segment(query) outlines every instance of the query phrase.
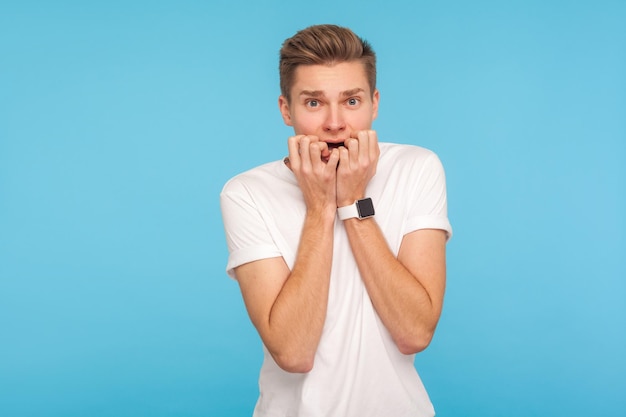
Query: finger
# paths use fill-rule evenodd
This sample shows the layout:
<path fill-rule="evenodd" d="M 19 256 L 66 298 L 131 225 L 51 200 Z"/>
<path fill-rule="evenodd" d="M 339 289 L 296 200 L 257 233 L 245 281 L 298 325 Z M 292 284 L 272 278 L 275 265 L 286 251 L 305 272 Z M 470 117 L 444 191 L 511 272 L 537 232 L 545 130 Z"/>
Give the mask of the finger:
<path fill-rule="evenodd" d="M 336 171 L 338 167 L 340 159 L 340 150 L 337 148 L 335 148 L 330 151 L 330 154 L 328 158 L 328 162 L 326 164 L 326 169 L 334 171 Z"/>
<path fill-rule="evenodd" d="M 349 138 L 349 140 L 345 142 L 344 146 L 342 146 L 338 148 L 336 148 L 338 155 L 339 160 L 338 161 L 338 169 L 342 172 L 348 171 L 350 168 L 350 154 L 349 149 L 345 146 L 350 140 Z"/>
<path fill-rule="evenodd" d="M 322 141 L 317 142 L 319 145 L 321 154 L 321 158 L 323 161 L 327 161 L 331 153 L 327 143 Z"/>
<path fill-rule="evenodd" d="M 349 151 L 350 158 L 349 160 L 350 166 L 353 170 L 358 167 L 360 157 L 359 150 L 361 147 L 360 141 L 354 138 L 350 138 L 346 143 L 347 147 Z"/>
<path fill-rule="evenodd" d="M 288 144 L 289 156 L 288 156 L 290 163 L 293 168 L 299 168 L 301 160 L 299 152 L 300 142 L 302 135 L 296 135 L 298 136 L 293 136 L 288 139 Z"/>
<path fill-rule="evenodd" d="M 359 154 L 358 156 L 360 161 L 365 162 L 369 161 L 369 131 L 360 131 L 357 135 L 359 146 Z"/>
<path fill-rule="evenodd" d="M 324 142 L 314 142 L 309 145 L 311 164 L 316 165 L 322 162 L 322 145 L 320 145 Z"/>
<path fill-rule="evenodd" d="M 308 136 L 304 136 L 300 139 L 299 146 L 299 152 L 301 160 L 301 165 L 303 169 L 310 168 L 311 166 L 310 146 L 311 142 L 311 138 Z"/>
<path fill-rule="evenodd" d="M 369 139 L 369 151 L 370 159 L 373 160 L 378 160 L 380 153 L 378 140 L 376 131 L 372 130 L 370 130 L 368 135 Z"/>

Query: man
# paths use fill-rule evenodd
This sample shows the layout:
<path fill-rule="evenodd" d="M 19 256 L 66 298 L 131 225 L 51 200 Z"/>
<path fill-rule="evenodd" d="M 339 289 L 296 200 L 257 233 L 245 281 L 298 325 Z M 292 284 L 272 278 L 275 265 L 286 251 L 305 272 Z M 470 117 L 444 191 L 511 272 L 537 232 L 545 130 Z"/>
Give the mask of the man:
<path fill-rule="evenodd" d="M 413 365 L 414 354 L 426 348 L 432 338 L 442 307 L 445 284 L 445 244 L 452 232 L 448 221 L 444 172 L 436 155 L 420 147 L 379 142 L 371 124 L 378 114 L 379 94 L 376 84 L 375 54 L 369 44 L 344 27 L 321 25 L 304 29 L 283 43 L 280 56 L 281 95 L 277 101 L 284 121 L 296 134 L 288 139 L 288 157 L 253 169 L 228 181 L 220 197 L 230 255 L 226 272 L 238 281 L 248 313 L 262 340 L 265 354 L 259 382 L 260 394 L 254 416 L 346 416 L 414 417 L 434 415 L 433 407 Z"/>

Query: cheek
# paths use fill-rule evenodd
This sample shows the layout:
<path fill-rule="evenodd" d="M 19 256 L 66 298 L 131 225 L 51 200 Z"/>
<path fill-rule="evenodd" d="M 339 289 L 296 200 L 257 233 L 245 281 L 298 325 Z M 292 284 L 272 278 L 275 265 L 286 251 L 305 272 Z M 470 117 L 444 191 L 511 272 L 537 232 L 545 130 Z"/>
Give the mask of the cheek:
<path fill-rule="evenodd" d="M 311 113 L 309 114 L 301 115 L 301 117 L 296 118 L 294 122 L 294 128 L 298 130 L 303 134 L 307 134 L 316 132 L 321 125 L 321 118 L 316 114 Z"/>
<path fill-rule="evenodd" d="M 369 129 L 371 126 L 372 121 L 372 117 L 371 113 L 363 112 L 353 119 L 353 125 L 355 129 L 360 130 Z"/>

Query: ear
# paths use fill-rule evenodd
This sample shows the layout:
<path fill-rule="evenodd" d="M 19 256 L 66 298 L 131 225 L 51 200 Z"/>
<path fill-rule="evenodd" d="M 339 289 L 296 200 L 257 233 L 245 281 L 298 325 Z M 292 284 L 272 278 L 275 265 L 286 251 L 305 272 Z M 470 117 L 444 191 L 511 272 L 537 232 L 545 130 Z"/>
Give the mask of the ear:
<path fill-rule="evenodd" d="M 379 91 L 380 90 L 376 89 L 372 97 L 372 120 L 376 120 L 378 113 L 378 108 L 380 96 Z"/>
<path fill-rule="evenodd" d="M 280 95 L 278 100 L 279 110 L 281 113 L 284 123 L 288 126 L 293 126 L 293 125 L 289 108 L 289 104 L 287 98 L 282 95 Z"/>

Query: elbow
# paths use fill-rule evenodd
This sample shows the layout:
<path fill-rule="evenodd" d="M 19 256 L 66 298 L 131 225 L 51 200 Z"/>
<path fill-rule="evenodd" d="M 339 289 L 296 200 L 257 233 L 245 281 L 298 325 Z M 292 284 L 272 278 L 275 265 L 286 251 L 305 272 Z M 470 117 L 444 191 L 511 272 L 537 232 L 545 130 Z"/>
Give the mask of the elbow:
<path fill-rule="evenodd" d="M 424 350 L 428 347 L 431 342 L 434 335 L 434 329 L 432 330 L 428 330 L 422 331 L 416 334 L 412 335 L 396 340 L 396 344 L 400 352 L 405 355 L 409 355 L 418 353 Z"/>
<path fill-rule="evenodd" d="M 310 372 L 313 368 L 314 362 L 314 355 L 292 355 L 276 354 L 272 354 L 272 356 L 277 365 L 283 370 L 290 373 L 306 373 Z"/>

